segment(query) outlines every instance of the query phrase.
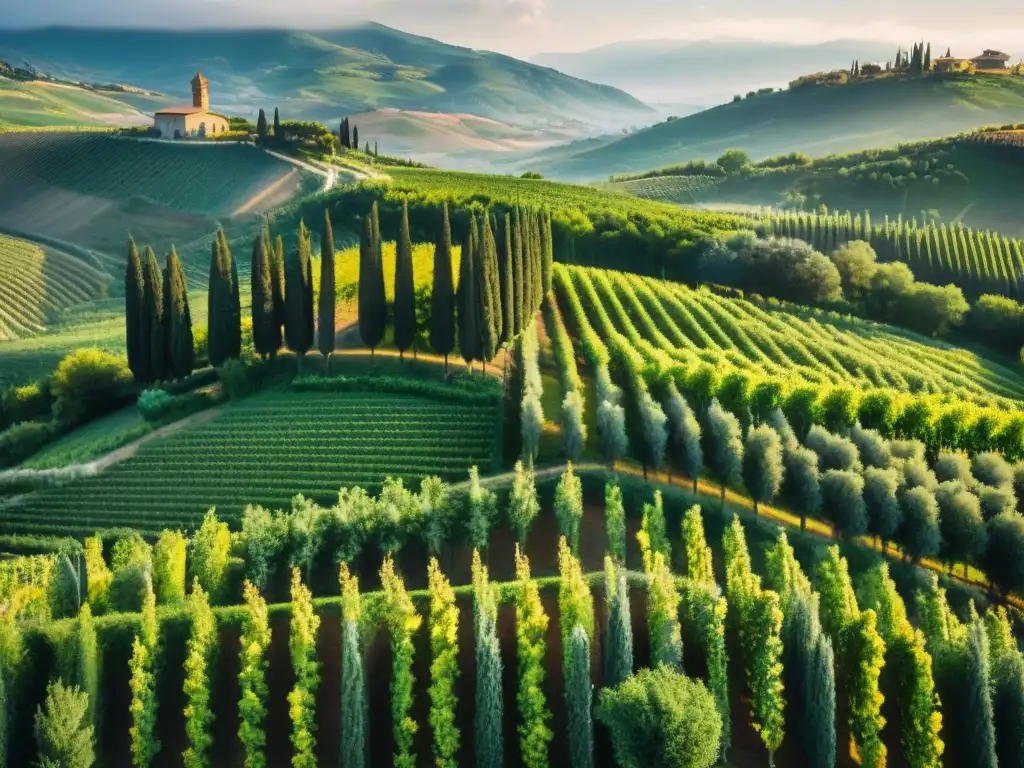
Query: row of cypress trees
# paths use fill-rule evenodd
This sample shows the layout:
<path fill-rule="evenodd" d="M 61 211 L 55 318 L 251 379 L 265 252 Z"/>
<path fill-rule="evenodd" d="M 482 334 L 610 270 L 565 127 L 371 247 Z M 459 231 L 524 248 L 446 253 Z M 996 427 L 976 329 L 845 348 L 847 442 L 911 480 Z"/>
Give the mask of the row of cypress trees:
<path fill-rule="evenodd" d="M 550 289 L 553 258 L 551 219 L 546 212 L 517 208 L 500 217 L 492 211 L 470 212 L 468 229 L 462 250 L 457 288 L 453 278 L 451 221 L 447 203 L 443 208 L 441 226 L 435 245 L 429 329 L 430 347 L 446 361 L 455 348 L 457 335 L 459 349 L 466 363 L 490 361 L 499 349 L 521 333 Z M 387 315 L 378 206 L 375 202 L 369 214 L 364 217 L 360 250 L 359 321 L 361 339 L 372 351 L 385 339 Z M 401 355 L 414 344 L 417 332 L 415 289 L 408 207 L 404 204 L 397 239 L 393 314 L 394 342 Z"/>
<path fill-rule="evenodd" d="M 166 266 L 162 272 L 152 247 L 146 247 L 143 256 L 139 251 L 134 240 L 130 238 L 125 278 L 126 342 L 129 368 L 138 382 L 147 383 L 180 378 L 190 374 L 194 366 L 194 352 L 191 319 L 184 268 L 173 247 L 167 257 Z"/>

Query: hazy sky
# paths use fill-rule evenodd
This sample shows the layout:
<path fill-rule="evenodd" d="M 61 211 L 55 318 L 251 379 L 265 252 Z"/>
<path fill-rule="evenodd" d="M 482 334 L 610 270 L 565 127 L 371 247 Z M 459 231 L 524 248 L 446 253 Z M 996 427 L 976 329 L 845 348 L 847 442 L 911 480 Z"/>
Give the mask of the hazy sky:
<path fill-rule="evenodd" d="M 981 47 L 994 47 L 1014 53 L 1024 48 L 1024 5 L 1012 2 L 963 4 L 962 0 L 862 0 L 842 3 L 817 0 L 639 0 L 351 0 L 40 0 L 5 2 L 0 27 L 18 27 L 63 24 L 101 26 L 193 27 L 202 26 L 283 26 L 315 28 L 369 19 L 448 42 L 524 56 L 539 52 L 579 50 L 621 40 L 653 38 L 702 38 L 726 36 L 778 41 L 814 42 L 841 37 L 903 41 L 926 37 L 938 47 L 950 45 L 968 54 Z"/>

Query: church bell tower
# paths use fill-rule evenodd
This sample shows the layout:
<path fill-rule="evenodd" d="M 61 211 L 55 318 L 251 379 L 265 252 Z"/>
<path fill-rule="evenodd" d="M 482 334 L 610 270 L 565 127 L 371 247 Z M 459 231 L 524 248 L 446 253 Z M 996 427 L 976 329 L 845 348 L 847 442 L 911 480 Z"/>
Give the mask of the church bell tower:
<path fill-rule="evenodd" d="M 209 111 L 209 87 L 208 80 L 198 71 L 195 77 L 191 82 L 193 99 L 193 106 L 204 111 Z"/>

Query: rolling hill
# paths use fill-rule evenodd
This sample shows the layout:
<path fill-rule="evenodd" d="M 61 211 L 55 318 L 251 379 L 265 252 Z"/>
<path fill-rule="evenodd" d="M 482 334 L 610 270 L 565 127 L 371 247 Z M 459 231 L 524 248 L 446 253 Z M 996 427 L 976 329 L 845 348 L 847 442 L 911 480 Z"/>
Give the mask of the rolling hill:
<path fill-rule="evenodd" d="M 280 107 L 283 116 L 334 121 L 342 116 L 383 108 L 471 114 L 521 125 L 559 125 L 582 121 L 592 126 L 627 124 L 653 114 L 647 106 L 615 88 L 594 84 L 500 54 L 466 49 L 370 23 L 334 30 L 307 32 L 278 30 L 180 31 L 48 28 L 35 30 L 0 32 L 0 58 L 29 64 L 56 76 L 87 81 L 127 82 L 185 99 L 193 72 L 200 68 L 210 81 L 212 106 L 220 111 L 255 116 L 257 109 Z"/>
<path fill-rule="evenodd" d="M 538 169 L 545 174 L 566 179 L 592 179 L 616 174 L 636 172 L 698 158 L 713 159 L 729 148 L 745 149 L 755 160 L 798 150 L 813 156 L 894 145 L 901 142 L 934 138 L 987 125 L 1019 121 L 1024 114 L 1024 77 L 951 75 L 920 77 L 887 77 L 839 86 L 810 85 L 745 99 L 630 134 L 609 145 L 585 151 Z"/>
<path fill-rule="evenodd" d="M 48 127 L 128 126 L 152 124 L 152 118 L 139 109 L 147 100 L 152 107 L 160 102 L 158 97 L 134 95 L 135 105 L 117 97 L 123 94 L 103 92 L 40 80 L 23 82 L 0 78 L 0 132 L 6 129 Z"/>

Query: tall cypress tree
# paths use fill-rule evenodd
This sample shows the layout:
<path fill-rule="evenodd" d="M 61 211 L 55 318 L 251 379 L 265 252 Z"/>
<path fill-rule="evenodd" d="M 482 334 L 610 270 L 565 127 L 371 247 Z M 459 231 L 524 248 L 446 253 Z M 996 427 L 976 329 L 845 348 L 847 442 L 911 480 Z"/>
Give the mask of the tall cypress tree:
<path fill-rule="evenodd" d="M 275 339 L 274 326 L 275 317 L 270 255 L 268 251 L 268 237 L 265 228 L 254 237 L 251 267 L 251 309 L 253 325 L 253 338 L 256 351 L 265 357 L 275 354 L 279 345 L 274 343 Z M 280 331 L 278 326 L 277 336 L 279 337 Z"/>
<path fill-rule="evenodd" d="M 541 217 L 539 212 L 534 212 L 532 219 L 533 255 L 535 261 L 532 273 L 534 279 L 532 311 L 539 310 L 544 293 L 543 282 L 543 261 L 541 227 Z"/>
<path fill-rule="evenodd" d="M 219 235 L 225 257 L 230 267 L 230 285 L 229 316 L 228 335 L 232 357 L 239 357 L 241 353 L 241 342 L 242 338 L 241 321 L 240 286 L 239 282 L 237 262 L 233 259 L 225 232 L 220 230 Z"/>
<path fill-rule="evenodd" d="M 542 290 L 544 297 L 551 291 L 552 285 L 553 257 L 553 240 L 550 213 L 544 210 L 541 216 L 541 235 L 542 257 Z"/>
<path fill-rule="evenodd" d="M 277 107 L 275 107 L 274 116 L 274 137 L 277 142 L 283 142 L 283 138 L 281 130 L 281 125 L 280 120 L 279 111 Z"/>
<path fill-rule="evenodd" d="M 281 347 L 282 331 L 286 318 L 285 301 L 286 295 L 284 250 L 283 239 L 281 235 L 277 235 L 272 252 L 270 253 L 271 265 L 271 281 L 274 309 L 274 323 L 276 330 L 277 348 Z M 269 239 L 269 225 L 267 229 Z"/>
<path fill-rule="evenodd" d="M 347 618 L 343 623 L 342 721 L 342 755 L 344 768 L 364 768 L 366 761 L 366 745 L 368 705 L 366 695 L 363 651 L 358 622 Z"/>
<path fill-rule="evenodd" d="M 523 306 L 522 327 L 525 329 L 533 316 L 533 295 L 534 279 L 533 274 L 534 264 L 532 254 L 532 240 L 530 222 L 530 213 L 524 209 L 521 215 L 521 236 L 523 244 Z"/>
<path fill-rule="evenodd" d="M 285 334 L 288 347 L 300 357 L 300 365 L 302 358 L 312 346 L 313 340 L 310 235 L 304 224 L 301 220 L 297 245 L 286 267 L 286 315 Z"/>
<path fill-rule="evenodd" d="M 165 314 L 167 374 L 174 378 L 180 378 L 190 375 L 194 367 L 194 348 L 190 309 L 187 290 L 187 282 L 182 263 L 173 246 L 168 255 L 164 283 L 164 310 Z"/>
<path fill-rule="evenodd" d="M 923 65 L 923 70 L 927 72 L 931 71 L 931 55 L 930 42 L 928 42 L 925 52 L 924 56 Z"/>
<path fill-rule="evenodd" d="M 352 126 L 352 136 L 353 148 L 358 150 L 359 146 L 359 134 L 357 126 Z"/>
<path fill-rule="evenodd" d="M 435 353 L 445 356 L 445 375 L 448 370 L 448 357 L 454 348 L 455 338 L 455 301 L 451 261 L 452 253 L 450 222 L 447 202 L 443 207 L 442 228 L 435 247 L 431 303 L 430 336 L 431 346 Z"/>
<path fill-rule="evenodd" d="M 477 224 L 475 217 L 471 215 L 469 236 L 462 250 L 457 298 L 458 310 L 459 344 L 461 353 L 467 364 L 479 358 L 478 350 L 480 337 L 478 325 L 477 286 L 476 274 Z"/>
<path fill-rule="evenodd" d="M 478 247 L 478 259 L 475 265 L 477 274 L 478 284 L 477 288 L 478 294 L 480 346 L 481 359 L 484 365 L 495 356 L 500 334 L 500 309 L 499 298 L 496 294 L 495 285 L 497 274 L 497 261 L 494 238 L 489 216 L 485 213 L 481 221 L 481 235 Z"/>
<path fill-rule="evenodd" d="M 129 368 L 138 382 L 143 380 L 145 369 L 145 356 L 148 345 L 143 339 L 141 333 L 143 325 L 141 315 L 144 299 L 144 276 L 141 258 L 133 238 L 130 236 L 125 276 L 126 349 Z"/>
<path fill-rule="evenodd" d="M 364 344 L 371 349 L 371 358 L 375 349 L 383 340 L 386 326 L 386 301 L 382 269 L 377 246 L 373 234 L 372 216 L 364 217 L 360 249 L 359 295 L 358 299 L 360 336 Z"/>
<path fill-rule="evenodd" d="M 335 319 L 336 303 L 335 280 L 335 250 L 332 226 L 328 209 L 325 207 L 321 254 L 320 289 L 318 312 L 318 330 L 317 334 L 319 351 L 326 359 L 328 374 L 330 369 L 330 356 L 335 348 Z"/>
<path fill-rule="evenodd" d="M 268 130 L 268 125 L 265 111 L 261 108 L 259 112 L 257 124 L 257 136 L 261 139 L 266 137 Z"/>
<path fill-rule="evenodd" d="M 610 558 L 606 558 L 606 572 L 605 597 L 609 613 L 609 618 L 604 646 L 604 687 L 616 687 L 633 673 L 633 643 L 628 585 L 624 570 L 612 564 Z"/>
<path fill-rule="evenodd" d="M 967 700 L 960 703 L 967 718 L 967 728 L 964 737 L 966 747 L 965 752 L 974 768 L 996 768 L 997 764 L 995 733 L 995 722 L 993 709 L 988 636 L 981 620 L 977 619 L 970 627 L 967 639 Z"/>
<path fill-rule="evenodd" d="M 374 201 L 371 208 L 372 242 L 378 253 L 378 259 L 382 258 L 382 242 L 379 218 L 379 209 L 377 201 Z"/>
<path fill-rule="evenodd" d="M 410 235 L 407 203 L 404 202 L 396 251 L 396 263 L 394 293 L 394 341 L 400 353 L 400 358 L 404 358 L 404 351 L 414 344 L 416 330 L 416 314 L 411 235 Z"/>
<path fill-rule="evenodd" d="M 164 378 L 166 363 L 166 352 L 164 318 L 164 294 L 162 274 L 155 254 L 151 248 L 147 247 L 144 271 L 144 291 L 141 338 L 146 345 L 144 371 L 144 380 L 148 382 L 160 381 Z"/>
<path fill-rule="evenodd" d="M 523 331 L 526 301 L 525 292 L 526 278 L 527 274 L 525 269 L 521 225 L 521 213 L 518 207 L 514 210 L 513 229 L 513 269 L 514 291 L 514 335 L 518 336 Z"/>
<path fill-rule="evenodd" d="M 515 336 L 515 286 L 514 261 L 510 215 L 506 212 L 502 229 L 502 242 L 500 271 L 501 275 L 502 317 L 502 326 L 501 343 L 506 344 Z"/>

